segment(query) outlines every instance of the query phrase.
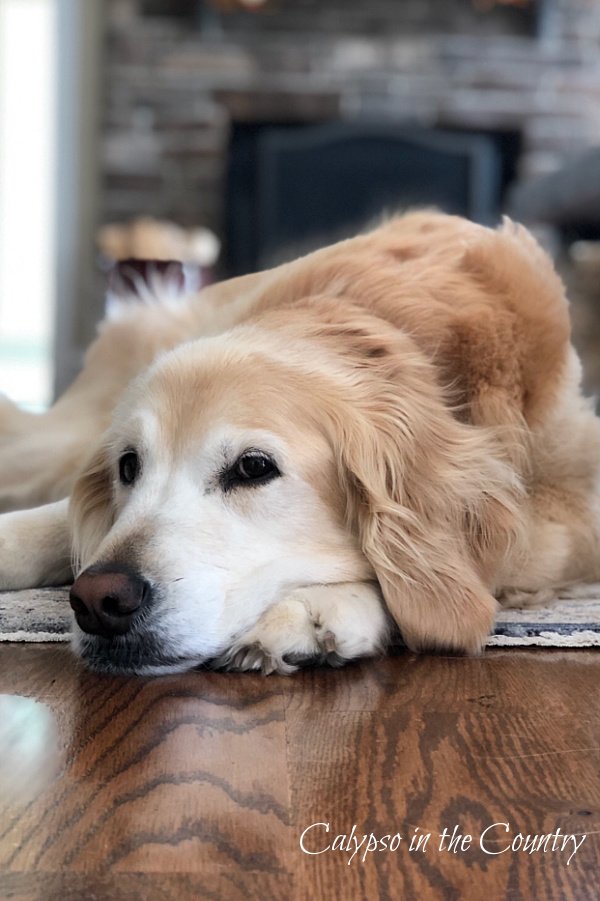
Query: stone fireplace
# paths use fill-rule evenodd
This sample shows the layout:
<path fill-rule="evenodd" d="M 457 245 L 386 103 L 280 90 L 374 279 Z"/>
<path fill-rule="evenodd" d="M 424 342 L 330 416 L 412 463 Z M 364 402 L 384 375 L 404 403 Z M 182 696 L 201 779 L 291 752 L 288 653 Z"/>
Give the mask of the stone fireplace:
<path fill-rule="evenodd" d="M 507 190 L 516 181 L 556 169 L 570 155 L 600 141 L 600 5 L 594 0 L 534 0 L 513 6 L 475 0 L 273 0 L 257 11 L 219 12 L 216 0 L 108 0 L 104 88 L 102 220 L 118 222 L 143 213 L 172 219 L 184 225 L 205 224 L 227 240 L 230 229 L 231 161 L 236 139 L 265 127 L 302 130 L 328 126 L 353 133 L 360 127 L 389 136 L 440 136 L 467 144 L 469 136 L 496 157 L 496 214 L 503 206 Z M 253 260 L 230 262 L 229 271 L 265 262 L 258 251 Z M 247 210 L 251 230 L 256 211 Z M 237 193 L 237 199 L 250 197 L 245 188 Z"/>

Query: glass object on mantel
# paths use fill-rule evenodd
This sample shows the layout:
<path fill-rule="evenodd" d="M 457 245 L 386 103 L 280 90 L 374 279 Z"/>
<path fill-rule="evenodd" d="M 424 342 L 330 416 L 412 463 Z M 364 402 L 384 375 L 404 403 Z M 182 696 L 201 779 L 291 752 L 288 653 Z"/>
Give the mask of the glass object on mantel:
<path fill-rule="evenodd" d="M 129 222 L 105 224 L 97 230 L 96 242 L 101 255 L 100 262 L 107 275 L 106 314 L 110 316 L 129 300 L 145 300 L 150 301 L 159 296 L 165 300 L 197 292 L 216 279 L 215 267 L 220 253 L 220 241 L 210 229 L 201 227 L 184 228 L 172 222 L 159 220 L 149 217 L 140 217 Z"/>

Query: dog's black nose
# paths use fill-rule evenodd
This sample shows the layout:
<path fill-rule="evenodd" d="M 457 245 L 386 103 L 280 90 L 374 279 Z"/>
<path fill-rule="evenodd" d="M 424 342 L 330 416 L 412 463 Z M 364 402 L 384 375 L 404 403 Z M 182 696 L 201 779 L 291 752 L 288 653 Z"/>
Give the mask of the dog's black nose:
<path fill-rule="evenodd" d="M 84 632 L 110 637 L 127 633 L 144 605 L 150 599 L 150 586 L 139 574 L 110 564 L 102 564 L 90 567 L 78 576 L 70 590 L 70 603 L 79 626 Z"/>

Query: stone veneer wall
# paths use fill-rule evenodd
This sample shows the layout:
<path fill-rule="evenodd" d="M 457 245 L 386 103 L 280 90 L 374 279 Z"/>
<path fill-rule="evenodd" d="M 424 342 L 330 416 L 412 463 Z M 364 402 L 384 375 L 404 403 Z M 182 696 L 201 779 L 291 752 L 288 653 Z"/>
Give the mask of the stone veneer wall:
<path fill-rule="evenodd" d="M 185 224 L 205 224 L 219 232 L 222 219 L 224 164 L 231 120 L 313 122 L 364 117 L 377 121 L 420 124 L 431 127 L 519 131 L 523 138 L 519 177 L 551 171 L 566 157 L 600 141 L 600 0 L 548 0 L 541 35 L 507 34 L 504 18 L 496 35 L 482 29 L 463 34 L 442 33 L 433 8 L 442 0 L 377 0 L 375 6 L 355 0 L 298 0 L 300 8 L 281 17 L 239 14 L 201 31 L 183 19 L 142 17 L 139 0 L 106 0 L 107 21 L 102 139 L 102 221 L 123 220 L 141 214 L 164 216 Z M 398 2 L 419 5 L 421 21 L 406 19 L 406 28 L 399 27 Z M 357 33 L 357 8 L 370 8 L 370 31 Z M 432 12 L 426 30 L 414 32 L 423 26 L 423 6 Z M 334 14 L 343 7 L 349 13 L 346 19 Z M 294 0 L 278 0 L 282 6 L 294 7 Z"/>

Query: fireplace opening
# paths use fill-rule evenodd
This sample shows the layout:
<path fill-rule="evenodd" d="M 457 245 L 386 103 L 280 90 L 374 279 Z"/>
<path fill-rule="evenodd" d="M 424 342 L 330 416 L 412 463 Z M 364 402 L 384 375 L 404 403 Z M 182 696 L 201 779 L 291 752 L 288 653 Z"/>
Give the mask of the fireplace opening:
<path fill-rule="evenodd" d="M 233 124 L 229 149 L 226 180 L 224 274 L 233 276 L 259 270 L 363 229 L 379 217 L 414 207 L 432 206 L 486 224 L 494 224 L 500 216 L 504 194 L 513 179 L 522 144 L 518 132 L 485 132 L 427 129 L 353 122 L 301 125 L 297 123 L 239 122 Z"/>

